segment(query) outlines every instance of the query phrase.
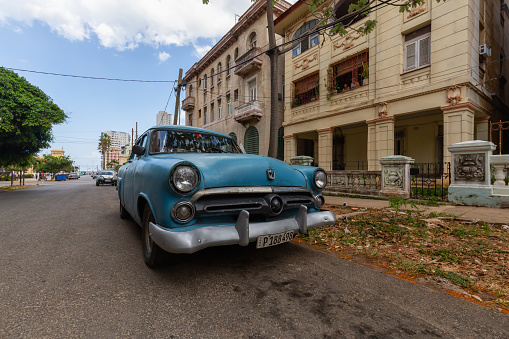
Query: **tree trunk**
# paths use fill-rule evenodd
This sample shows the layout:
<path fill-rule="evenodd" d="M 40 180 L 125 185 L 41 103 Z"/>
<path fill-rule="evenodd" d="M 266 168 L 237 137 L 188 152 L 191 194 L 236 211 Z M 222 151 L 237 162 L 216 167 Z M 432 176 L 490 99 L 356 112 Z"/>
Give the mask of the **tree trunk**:
<path fill-rule="evenodd" d="M 268 156 L 275 158 L 277 157 L 278 133 L 278 125 L 280 120 L 278 102 L 278 63 L 279 51 L 276 47 L 276 43 L 275 34 L 273 14 L 272 0 L 266 0 L 266 7 L 269 43 L 269 52 L 267 53 L 270 59 L 270 68 L 271 76 L 270 74 L 271 88 L 271 99 L 270 120 Z"/>
<path fill-rule="evenodd" d="M 11 188 L 13 185 L 13 176 L 14 172 L 11 168 Z"/>

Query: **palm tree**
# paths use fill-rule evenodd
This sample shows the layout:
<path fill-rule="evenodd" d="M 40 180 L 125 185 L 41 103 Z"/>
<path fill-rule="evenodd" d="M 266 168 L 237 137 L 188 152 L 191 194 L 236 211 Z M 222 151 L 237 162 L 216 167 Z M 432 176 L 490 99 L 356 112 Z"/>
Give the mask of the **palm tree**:
<path fill-rule="evenodd" d="M 102 154 L 103 158 L 102 168 L 104 169 L 106 164 L 105 162 L 106 160 L 105 156 L 108 151 L 110 150 L 111 144 L 111 139 L 109 135 L 102 133 L 100 139 L 99 138 L 98 150 L 100 150 Z"/>

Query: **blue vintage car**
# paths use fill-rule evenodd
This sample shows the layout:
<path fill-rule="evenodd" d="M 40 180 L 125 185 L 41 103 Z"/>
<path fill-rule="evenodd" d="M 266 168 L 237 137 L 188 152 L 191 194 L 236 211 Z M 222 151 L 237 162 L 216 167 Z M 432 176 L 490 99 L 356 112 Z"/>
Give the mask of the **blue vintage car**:
<path fill-rule="evenodd" d="M 142 228 L 144 262 L 150 267 L 158 266 L 164 253 L 192 253 L 207 247 L 236 244 L 243 246 L 255 241 L 257 248 L 263 248 L 292 240 L 297 233 L 307 233 L 310 229 L 335 223 L 336 219 L 332 212 L 320 209 L 324 204 L 324 197 L 320 194 L 326 183 L 326 174 L 322 169 L 308 166 L 293 166 L 272 158 L 244 153 L 230 136 L 205 129 L 181 126 L 154 126 L 141 135 L 133 146 L 131 159 L 118 170 L 118 192 L 120 200 L 120 218 L 131 216 Z"/>

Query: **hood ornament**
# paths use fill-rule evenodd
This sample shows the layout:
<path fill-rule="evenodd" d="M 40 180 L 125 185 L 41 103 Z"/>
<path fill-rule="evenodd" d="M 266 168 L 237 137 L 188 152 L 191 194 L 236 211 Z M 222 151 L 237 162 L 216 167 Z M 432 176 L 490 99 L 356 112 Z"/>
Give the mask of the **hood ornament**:
<path fill-rule="evenodd" d="M 274 169 L 270 168 L 269 167 L 266 171 L 267 177 L 269 180 L 274 180 L 275 178 L 275 173 Z"/>

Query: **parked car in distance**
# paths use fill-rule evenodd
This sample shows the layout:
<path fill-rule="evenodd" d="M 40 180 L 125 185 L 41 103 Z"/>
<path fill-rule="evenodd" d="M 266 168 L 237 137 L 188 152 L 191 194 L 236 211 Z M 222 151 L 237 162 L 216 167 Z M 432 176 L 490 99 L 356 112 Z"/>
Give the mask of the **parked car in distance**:
<path fill-rule="evenodd" d="M 96 180 L 96 186 L 98 186 L 102 184 L 115 185 L 116 187 L 117 183 L 117 177 L 115 172 L 113 171 L 107 170 L 103 170 L 98 173 Z"/>
<path fill-rule="evenodd" d="M 131 159 L 118 170 L 118 191 L 121 218 L 132 217 L 142 228 L 143 259 L 149 267 L 156 267 L 165 253 L 192 253 L 207 247 L 237 244 L 245 247 L 251 242 L 255 242 L 258 249 L 291 241 L 297 233 L 305 233 L 316 227 L 335 224 L 335 214 L 322 208 L 325 202 L 321 193 L 327 182 L 326 172 L 321 168 L 306 166 L 293 166 L 275 159 L 257 155 L 244 154 L 234 140 L 228 135 L 204 129 L 184 126 L 155 126 L 143 133 L 133 145 Z"/>
<path fill-rule="evenodd" d="M 79 179 L 80 177 L 79 173 L 75 172 L 70 172 L 67 177 L 69 179 Z"/>

